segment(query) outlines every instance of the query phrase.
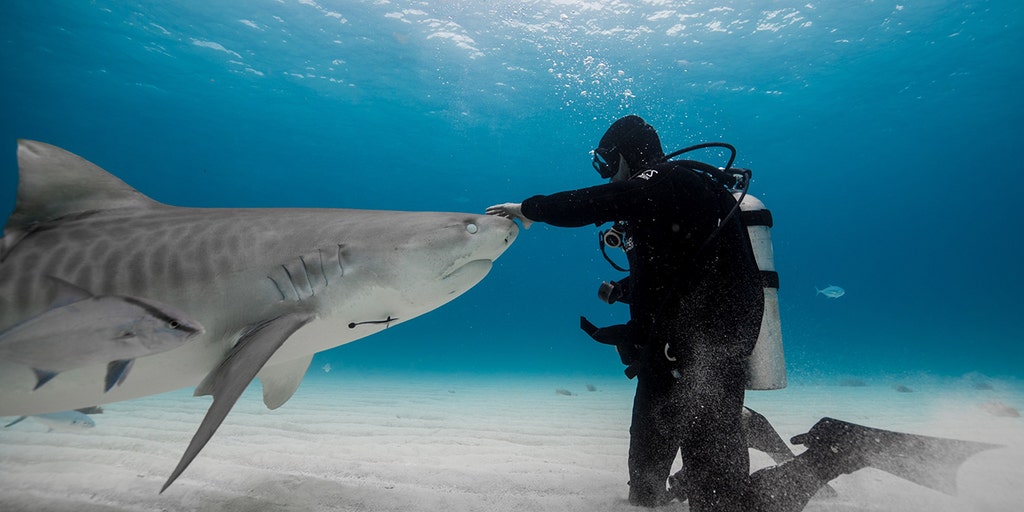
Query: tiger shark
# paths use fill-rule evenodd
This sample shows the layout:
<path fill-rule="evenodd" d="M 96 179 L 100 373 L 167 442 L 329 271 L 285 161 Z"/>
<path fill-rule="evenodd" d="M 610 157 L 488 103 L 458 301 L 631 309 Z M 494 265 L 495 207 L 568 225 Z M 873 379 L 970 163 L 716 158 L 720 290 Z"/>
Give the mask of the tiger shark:
<path fill-rule="evenodd" d="M 42 142 L 18 140 L 19 177 L 16 204 L 0 240 L 0 331 L 46 310 L 55 299 L 51 279 L 60 279 L 97 294 L 141 297 L 176 307 L 205 327 L 204 332 L 177 348 L 136 359 L 131 374 L 118 386 L 104 392 L 105 364 L 92 364 L 63 372 L 38 390 L 31 367 L 0 359 L 0 416 L 29 416 L 125 400 L 193 386 L 197 395 L 213 395 L 213 402 L 180 462 L 160 492 L 170 485 L 206 444 L 253 378 L 260 378 L 265 405 L 273 410 L 286 402 L 297 389 L 315 353 L 350 342 L 411 319 L 447 303 L 477 284 L 518 235 L 516 224 L 501 217 L 461 213 L 279 208 L 245 209 L 176 207 L 155 201 L 99 167 L 74 154 Z"/>

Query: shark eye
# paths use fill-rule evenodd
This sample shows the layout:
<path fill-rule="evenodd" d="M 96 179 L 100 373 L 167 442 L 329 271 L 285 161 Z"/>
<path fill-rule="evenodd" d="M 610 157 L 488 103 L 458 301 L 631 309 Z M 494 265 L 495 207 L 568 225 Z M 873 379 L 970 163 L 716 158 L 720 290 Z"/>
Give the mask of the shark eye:
<path fill-rule="evenodd" d="M 174 330 L 178 329 L 181 325 L 178 321 L 172 320 L 168 322 L 168 327 L 173 330 Z"/>
<path fill-rule="evenodd" d="M 467 232 L 471 234 L 475 234 L 477 233 L 479 228 L 475 224 L 471 223 L 468 223 L 466 227 Z"/>

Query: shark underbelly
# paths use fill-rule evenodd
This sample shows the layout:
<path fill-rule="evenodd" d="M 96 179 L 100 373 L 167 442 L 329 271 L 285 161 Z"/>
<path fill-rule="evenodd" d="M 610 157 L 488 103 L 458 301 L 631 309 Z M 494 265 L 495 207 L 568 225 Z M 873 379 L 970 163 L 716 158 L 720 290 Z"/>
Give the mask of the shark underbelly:
<path fill-rule="evenodd" d="M 167 352 L 137 359 L 130 373 L 122 384 L 105 393 L 103 383 L 108 368 L 105 364 L 92 365 L 63 372 L 45 385 L 33 390 L 35 379 L 32 370 L 26 366 L 0 360 L 0 416 L 29 415 L 72 409 L 130 399 L 174 390 L 195 385 L 213 369 L 230 347 L 227 343 L 200 339 L 189 345 Z"/>

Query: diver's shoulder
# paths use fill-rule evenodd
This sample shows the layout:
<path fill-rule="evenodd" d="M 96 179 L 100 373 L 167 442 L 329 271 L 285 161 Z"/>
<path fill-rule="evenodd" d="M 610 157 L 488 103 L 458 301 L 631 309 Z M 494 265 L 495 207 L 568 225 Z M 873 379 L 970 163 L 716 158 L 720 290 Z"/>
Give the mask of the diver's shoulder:
<path fill-rule="evenodd" d="M 688 167 L 681 162 L 669 161 L 652 165 L 634 175 L 632 179 L 651 182 L 655 181 L 674 180 L 689 180 L 693 178 L 693 174 Z"/>
<path fill-rule="evenodd" d="M 635 174 L 631 179 L 636 180 L 650 181 L 661 177 L 665 174 L 656 168 L 652 168 L 650 169 L 646 169 Z"/>

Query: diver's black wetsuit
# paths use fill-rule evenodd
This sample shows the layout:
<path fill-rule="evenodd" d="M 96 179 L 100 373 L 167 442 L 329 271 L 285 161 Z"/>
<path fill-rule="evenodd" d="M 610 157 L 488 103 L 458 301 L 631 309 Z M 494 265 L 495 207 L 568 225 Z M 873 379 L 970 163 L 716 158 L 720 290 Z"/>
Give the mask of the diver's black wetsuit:
<path fill-rule="evenodd" d="M 522 202 L 522 213 L 529 219 L 567 228 L 612 221 L 626 221 L 626 252 L 630 266 L 630 325 L 641 354 L 635 364 L 638 381 L 632 416 L 629 464 L 631 493 L 651 497 L 663 495 L 677 448 L 681 448 L 691 510 L 743 510 L 748 488 L 749 456 L 741 425 L 746 363 L 757 337 L 764 306 L 762 285 L 745 228 L 736 214 L 701 251 L 701 247 L 736 203 L 730 192 L 706 175 L 688 169 L 683 162 L 666 162 L 641 172 L 628 180 L 545 196 L 534 196 Z"/>

